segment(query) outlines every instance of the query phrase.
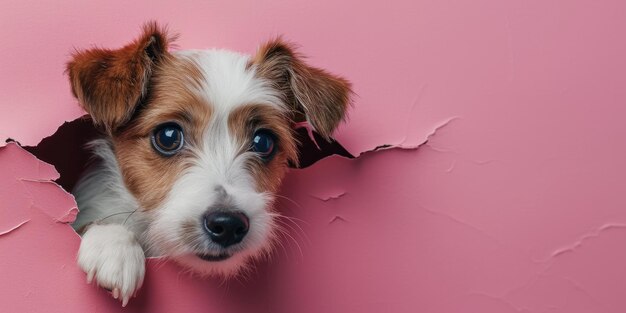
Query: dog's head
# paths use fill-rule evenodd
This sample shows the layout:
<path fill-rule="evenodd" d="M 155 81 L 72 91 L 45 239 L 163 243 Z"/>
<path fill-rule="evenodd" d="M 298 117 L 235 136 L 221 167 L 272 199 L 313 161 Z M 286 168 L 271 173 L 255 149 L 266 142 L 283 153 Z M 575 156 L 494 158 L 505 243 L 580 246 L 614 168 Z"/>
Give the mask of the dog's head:
<path fill-rule="evenodd" d="M 147 219 L 146 241 L 152 253 L 168 256 L 200 273 L 233 274 L 249 260 L 268 253 L 277 230 L 276 213 L 272 206 L 275 195 L 289 163 L 297 163 L 297 145 L 292 128 L 294 123 L 306 120 L 324 137 L 328 138 L 344 117 L 349 102 L 350 86 L 346 80 L 305 64 L 290 45 L 278 39 L 266 43 L 252 56 L 220 50 L 198 50 L 170 52 L 167 47 L 171 40 L 163 29 L 153 23 L 145 25 L 141 37 L 118 50 L 94 49 L 76 52 L 68 67 L 73 92 L 92 120 L 109 134 L 125 185 L 138 201 Z"/>

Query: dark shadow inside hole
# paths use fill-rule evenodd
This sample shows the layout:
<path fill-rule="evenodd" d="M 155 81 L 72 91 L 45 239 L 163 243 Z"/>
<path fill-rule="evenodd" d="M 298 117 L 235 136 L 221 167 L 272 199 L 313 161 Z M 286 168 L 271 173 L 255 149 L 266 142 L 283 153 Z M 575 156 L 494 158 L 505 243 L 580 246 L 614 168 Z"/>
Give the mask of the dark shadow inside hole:
<path fill-rule="evenodd" d="M 296 129 L 296 138 L 300 144 L 298 148 L 299 150 L 299 164 L 298 168 L 305 168 L 314 164 L 318 161 L 329 156 L 336 155 L 352 159 L 356 157 L 351 154 L 338 142 L 333 139 L 329 142 L 324 139 L 321 135 L 314 131 L 312 132 L 315 142 L 310 138 L 306 128 L 303 127 Z"/>
<path fill-rule="evenodd" d="M 84 116 L 73 121 L 64 123 L 53 135 L 44 139 L 36 146 L 25 146 L 24 148 L 41 160 L 54 166 L 60 174 L 60 178 L 55 181 L 67 191 L 72 191 L 81 174 L 87 166 L 92 154 L 84 147 L 88 142 L 104 135 L 94 127 L 89 116 Z M 337 155 L 349 158 L 354 158 L 341 144 L 334 140 L 328 142 L 314 131 L 313 135 L 317 144 L 310 139 L 306 128 L 297 128 L 296 133 L 296 138 L 299 142 L 300 168 L 305 168 L 328 156 Z"/>
<path fill-rule="evenodd" d="M 64 123 L 52 136 L 45 138 L 36 146 L 26 146 L 23 148 L 35 155 L 39 159 L 47 163 L 54 165 L 61 177 L 55 181 L 67 191 L 71 191 L 91 158 L 91 152 L 84 148 L 88 142 L 102 135 L 93 125 L 89 116 L 84 116 L 73 121 Z"/>

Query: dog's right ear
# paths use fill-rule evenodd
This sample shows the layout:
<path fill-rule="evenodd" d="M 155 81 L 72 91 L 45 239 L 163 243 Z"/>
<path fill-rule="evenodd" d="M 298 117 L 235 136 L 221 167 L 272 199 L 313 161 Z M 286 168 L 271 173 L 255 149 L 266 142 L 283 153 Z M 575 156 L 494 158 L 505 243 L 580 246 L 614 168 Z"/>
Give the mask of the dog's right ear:
<path fill-rule="evenodd" d="M 73 58 L 67 65 L 72 91 L 82 107 L 90 114 L 95 124 L 104 127 L 107 132 L 111 133 L 130 119 L 137 106 L 145 95 L 154 68 L 162 61 L 169 56 L 168 47 L 170 39 L 165 29 L 160 27 L 154 21 L 145 25 L 141 36 L 133 42 L 117 50 L 95 48 L 74 53 Z"/>
<path fill-rule="evenodd" d="M 291 44 L 278 38 L 268 42 L 261 46 L 253 60 L 258 75 L 271 81 L 281 91 L 282 95 L 295 114 L 293 121 L 299 122 L 305 119 L 310 122 L 314 129 L 325 139 L 329 142 L 332 133 L 341 121 L 345 118 L 350 102 L 350 98 L 352 94 L 351 85 L 346 79 L 329 73 L 324 70 L 305 64 L 304 59 Z"/>

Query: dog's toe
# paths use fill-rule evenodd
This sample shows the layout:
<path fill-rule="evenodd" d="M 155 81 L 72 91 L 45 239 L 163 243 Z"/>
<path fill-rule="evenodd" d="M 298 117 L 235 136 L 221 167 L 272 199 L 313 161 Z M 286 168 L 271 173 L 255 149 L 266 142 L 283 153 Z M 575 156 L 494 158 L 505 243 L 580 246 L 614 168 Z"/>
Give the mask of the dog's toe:
<path fill-rule="evenodd" d="M 130 298 L 141 287 L 145 273 L 145 258 L 143 250 L 135 238 L 133 233 L 122 226 L 110 224 L 112 225 L 93 225 L 83 236 L 78 256 L 78 264 L 87 274 L 87 282 L 91 282 L 95 279 L 98 285 L 110 291 L 113 297 L 121 301 L 123 306 L 127 305 Z"/>

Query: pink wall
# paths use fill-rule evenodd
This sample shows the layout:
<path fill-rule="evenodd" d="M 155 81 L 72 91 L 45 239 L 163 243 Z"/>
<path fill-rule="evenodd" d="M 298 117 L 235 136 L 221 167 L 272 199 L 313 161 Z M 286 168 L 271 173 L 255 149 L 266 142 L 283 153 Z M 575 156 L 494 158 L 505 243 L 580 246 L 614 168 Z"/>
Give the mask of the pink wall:
<path fill-rule="evenodd" d="M 70 94 L 63 68 L 73 47 L 119 47 L 138 34 L 139 25 L 150 18 L 165 22 L 181 34 L 180 48 L 223 47 L 250 52 L 263 40 L 279 33 L 301 45 L 311 62 L 352 79 L 358 96 L 349 121 L 339 131 L 337 139 L 355 155 L 386 143 L 398 148 L 366 153 L 353 160 L 331 156 L 304 170 L 291 170 L 282 193 L 295 201 L 282 203 L 284 213 L 297 219 L 302 231 L 291 232 L 299 246 L 287 238 L 272 263 L 263 264 L 243 282 L 204 281 L 184 275 L 172 264 L 151 260 L 143 290 L 125 311 L 130 312 L 529 312 L 626 312 L 626 112 L 626 1 L 526 0 L 308 1 L 171 1 L 109 1 L 91 5 L 84 1 L 5 1 L 0 2 L 0 139 L 12 138 L 24 145 L 35 145 L 64 122 L 82 115 Z M 119 304 L 104 291 L 88 285 L 73 261 L 80 240 L 66 224 L 75 214 L 73 198 L 52 182 L 57 176 L 56 171 L 12 143 L 0 149 L 0 285 L 0 312 L 122 312 Z"/>

